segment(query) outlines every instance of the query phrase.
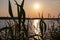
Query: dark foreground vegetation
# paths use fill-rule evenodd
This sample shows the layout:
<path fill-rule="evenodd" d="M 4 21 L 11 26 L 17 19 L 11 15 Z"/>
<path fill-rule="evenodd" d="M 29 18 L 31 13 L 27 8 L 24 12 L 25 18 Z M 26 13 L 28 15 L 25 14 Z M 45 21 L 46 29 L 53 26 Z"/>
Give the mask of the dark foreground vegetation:
<path fill-rule="evenodd" d="M 42 18 L 40 19 L 39 20 L 39 27 L 40 31 L 39 29 L 39 34 L 34 33 L 33 29 L 34 30 L 35 29 L 31 28 L 35 26 L 32 26 L 32 21 L 28 19 L 26 19 L 26 17 L 25 12 L 23 8 L 24 2 L 24 0 L 22 1 L 21 5 L 18 4 L 16 0 L 14 0 L 17 6 L 17 10 L 18 14 L 17 12 L 18 16 L 17 18 L 19 18 L 17 20 L 14 18 L 11 5 L 10 0 L 9 1 L 9 13 L 12 19 L 11 21 L 10 19 L 6 20 L 4 18 L 5 23 L 4 21 L 5 26 L 5 27 L 0 28 L 0 40 L 60 40 L 60 21 L 59 17 L 60 15 L 58 15 L 58 18 L 56 20 L 52 19 L 50 20 L 50 14 L 48 14 L 48 18 L 49 20 L 46 20 L 49 22 L 45 22 L 47 21 L 42 19 L 44 19 L 42 14 Z M 3 21 L 3 20 L 0 19 L 0 21 Z M 3 19 L 3 18 L 2 17 L 2 19 Z M 26 22 L 26 20 L 27 20 L 27 21 Z M 0 23 L 1 23 L 2 22 L 0 22 Z"/>

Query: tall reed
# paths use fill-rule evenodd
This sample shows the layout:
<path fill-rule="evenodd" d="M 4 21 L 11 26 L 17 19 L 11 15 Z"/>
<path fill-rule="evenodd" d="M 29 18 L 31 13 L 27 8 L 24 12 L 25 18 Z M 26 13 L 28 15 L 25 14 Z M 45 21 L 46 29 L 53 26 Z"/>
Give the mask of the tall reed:
<path fill-rule="evenodd" d="M 42 36 L 39 36 L 43 39 L 41 40 L 44 40 L 44 35 L 46 31 L 47 26 L 46 25 L 46 24 L 43 20 L 43 15 L 42 13 L 42 17 L 39 23 L 39 25 L 40 31 Z"/>

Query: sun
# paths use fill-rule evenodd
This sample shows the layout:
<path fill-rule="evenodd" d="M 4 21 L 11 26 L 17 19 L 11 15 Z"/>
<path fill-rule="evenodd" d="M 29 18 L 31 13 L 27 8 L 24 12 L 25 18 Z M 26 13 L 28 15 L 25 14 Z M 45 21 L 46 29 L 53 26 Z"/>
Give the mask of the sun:
<path fill-rule="evenodd" d="M 39 9 L 40 8 L 40 4 L 39 3 L 35 3 L 34 5 L 34 9 Z"/>

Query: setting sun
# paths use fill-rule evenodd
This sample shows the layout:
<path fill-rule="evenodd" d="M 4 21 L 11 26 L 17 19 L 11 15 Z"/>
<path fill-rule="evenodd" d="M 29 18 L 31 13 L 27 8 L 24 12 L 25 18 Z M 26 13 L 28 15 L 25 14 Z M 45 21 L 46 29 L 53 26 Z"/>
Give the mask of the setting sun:
<path fill-rule="evenodd" d="M 39 3 L 35 3 L 34 5 L 34 9 L 39 9 L 40 8 L 40 4 Z"/>

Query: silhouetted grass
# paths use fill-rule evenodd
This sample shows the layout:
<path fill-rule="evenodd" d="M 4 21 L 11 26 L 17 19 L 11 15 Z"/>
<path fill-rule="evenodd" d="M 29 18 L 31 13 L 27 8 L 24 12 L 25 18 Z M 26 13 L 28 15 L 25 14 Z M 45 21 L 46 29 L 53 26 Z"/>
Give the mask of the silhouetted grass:
<path fill-rule="evenodd" d="M 9 0 L 9 14 L 11 16 L 11 18 L 13 18 L 13 21 L 14 23 L 11 24 L 12 21 L 9 20 L 9 22 L 8 21 L 6 21 L 7 23 L 6 26 L 0 29 L 0 38 L 2 40 L 4 39 L 4 40 L 29 40 L 30 38 L 33 38 L 34 40 L 41 40 L 42 39 L 42 40 L 47 40 L 48 34 L 49 33 L 50 37 L 49 37 L 49 40 L 59 40 L 60 39 L 60 29 L 57 29 L 57 28 L 60 28 L 60 25 L 55 28 L 55 23 L 54 20 L 49 21 L 52 23 L 52 26 L 50 26 L 51 28 L 48 28 L 49 30 L 47 30 L 47 27 L 49 27 L 49 26 L 47 26 L 47 24 L 45 23 L 45 21 L 43 20 L 44 18 L 43 18 L 43 13 L 42 13 L 42 18 L 40 19 L 40 21 L 39 21 L 39 29 L 40 29 L 40 33 L 38 34 L 35 33 L 32 35 L 29 34 L 29 30 L 31 30 L 31 28 L 30 27 L 32 27 L 33 24 L 32 23 L 29 19 L 27 25 L 25 24 L 25 21 L 26 19 L 25 18 L 26 18 L 25 10 L 23 8 L 24 7 L 24 0 L 22 1 L 21 5 L 18 4 L 16 0 L 14 0 L 17 6 L 17 15 L 18 15 L 18 22 L 14 19 L 13 12 L 12 12 L 12 6 L 10 0 Z M 41 37 L 38 39 L 34 37 L 37 36 Z M 50 14 L 48 14 L 48 18 L 51 18 Z M 60 20 L 57 21 L 59 25 L 60 24 L 59 22 Z M 59 18 L 60 14 L 58 15 L 58 18 Z M 40 17 L 40 14 L 39 17 Z M 33 29 L 33 30 L 35 30 Z M 47 31 L 49 31 L 47 32 Z M 40 34 L 41 33 L 41 35 Z M 40 39 L 40 38 L 42 38 Z M 22 18 L 22 19 L 21 19 Z M 31 24 L 31 25 L 30 25 Z M 50 25 L 50 24 L 49 24 Z M 8 26 L 7 26 L 8 25 Z M 34 26 L 33 26 L 34 27 Z M 36 29 L 37 30 L 37 29 Z M 52 30 L 51 30 L 52 29 Z"/>

